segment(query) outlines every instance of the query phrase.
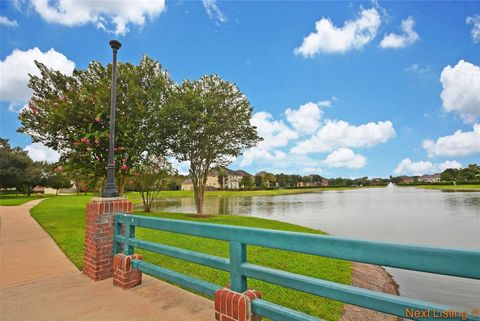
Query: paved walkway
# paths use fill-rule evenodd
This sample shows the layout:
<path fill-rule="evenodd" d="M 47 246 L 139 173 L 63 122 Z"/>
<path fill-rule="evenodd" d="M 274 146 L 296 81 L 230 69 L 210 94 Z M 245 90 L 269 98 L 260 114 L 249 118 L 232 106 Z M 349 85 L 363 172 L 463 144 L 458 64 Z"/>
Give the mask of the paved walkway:
<path fill-rule="evenodd" d="M 214 320 L 213 302 L 169 284 L 144 275 L 143 285 L 130 290 L 124 290 L 114 287 L 111 279 L 98 282 L 94 282 L 80 272 L 66 257 L 49 236 L 30 215 L 29 210 L 41 200 L 26 203 L 20 206 L 0 207 L 0 321 L 7 321 L 115 321 L 151 321 L 156 320 L 167 321 Z"/>

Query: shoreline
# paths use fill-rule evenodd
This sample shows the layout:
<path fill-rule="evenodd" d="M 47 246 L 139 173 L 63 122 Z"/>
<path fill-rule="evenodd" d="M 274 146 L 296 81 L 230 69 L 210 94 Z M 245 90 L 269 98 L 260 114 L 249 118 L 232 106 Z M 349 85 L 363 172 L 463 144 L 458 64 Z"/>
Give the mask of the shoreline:
<path fill-rule="evenodd" d="M 450 185 L 452 184 L 446 185 L 424 185 L 418 184 L 420 185 L 398 185 L 398 187 L 411 187 L 419 189 L 432 190 L 450 191 L 455 192 L 455 191 L 460 192 L 479 192 L 480 190 L 480 184 L 474 184 L 454 185 Z"/>
<path fill-rule="evenodd" d="M 364 263 L 352 262 L 351 268 L 352 278 L 352 286 L 395 295 L 399 295 L 399 286 L 392 277 L 383 267 Z M 355 306 L 349 304 L 345 304 L 343 310 L 341 321 L 375 320 L 378 321 L 400 321 L 402 318 L 368 309 Z"/>

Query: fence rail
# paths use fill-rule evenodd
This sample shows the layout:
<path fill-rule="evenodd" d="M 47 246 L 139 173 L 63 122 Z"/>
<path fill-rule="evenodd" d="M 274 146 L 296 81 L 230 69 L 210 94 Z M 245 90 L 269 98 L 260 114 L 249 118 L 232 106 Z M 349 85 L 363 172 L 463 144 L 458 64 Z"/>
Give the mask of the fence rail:
<path fill-rule="evenodd" d="M 320 235 L 202 223 L 125 214 L 116 214 L 115 219 L 115 231 L 114 252 L 119 253 L 123 245 L 123 254 L 132 255 L 135 247 L 229 272 L 231 289 L 238 292 L 247 291 L 247 278 L 252 278 L 339 301 L 394 315 L 405 318 L 406 309 L 448 311 L 449 307 L 419 300 L 406 298 L 364 289 L 247 263 L 246 245 L 252 245 L 340 259 L 418 271 L 476 279 L 480 279 L 480 251 L 474 250 L 450 249 L 376 242 Z M 230 243 L 230 259 L 215 256 L 151 242 L 135 238 L 135 227 L 152 229 L 226 241 Z M 132 266 L 146 273 L 191 289 L 211 297 L 220 286 L 204 281 L 142 261 L 134 260 Z M 274 320 L 296 321 L 319 320 L 319 319 L 258 298 L 252 302 L 252 312 Z M 420 317 L 413 320 L 439 320 L 434 314 L 429 318 Z M 469 315 L 468 320 L 480 320 L 480 317 Z M 461 315 L 448 320 L 466 320 Z"/>

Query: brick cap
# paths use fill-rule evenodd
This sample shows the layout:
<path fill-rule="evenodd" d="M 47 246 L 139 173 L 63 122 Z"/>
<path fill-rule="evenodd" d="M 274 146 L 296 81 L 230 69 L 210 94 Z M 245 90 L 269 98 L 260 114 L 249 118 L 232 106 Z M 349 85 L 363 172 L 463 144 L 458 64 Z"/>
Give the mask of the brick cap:
<path fill-rule="evenodd" d="M 105 197 L 107 198 L 100 197 L 96 197 L 91 199 L 92 202 L 96 202 L 113 201 L 128 200 L 127 198 L 123 197 Z"/>

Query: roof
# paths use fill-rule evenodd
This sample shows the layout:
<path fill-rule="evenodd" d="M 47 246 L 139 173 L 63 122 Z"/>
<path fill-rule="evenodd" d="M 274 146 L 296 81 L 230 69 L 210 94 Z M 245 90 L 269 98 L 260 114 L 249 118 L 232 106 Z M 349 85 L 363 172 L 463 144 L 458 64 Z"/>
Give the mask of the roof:
<path fill-rule="evenodd" d="M 227 173 L 228 175 L 245 176 L 253 176 L 247 172 L 243 170 L 233 170 L 226 168 L 222 167 L 218 168 L 218 167 L 209 171 L 209 176 L 218 176 L 218 172 L 220 168 L 224 169 Z"/>
<path fill-rule="evenodd" d="M 251 174 L 243 170 L 234 170 L 236 171 L 231 171 L 231 173 L 229 174 L 240 176 L 252 176 Z"/>
<path fill-rule="evenodd" d="M 428 174 L 420 176 L 420 178 L 440 178 L 441 174 L 439 173 L 435 173 L 437 174 L 427 175 Z"/>
<path fill-rule="evenodd" d="M 188 184 L 193 184 L 192 180 L 191 179 L 187 179 L 181 183 L 183 184 L 181 185 Z"/>

